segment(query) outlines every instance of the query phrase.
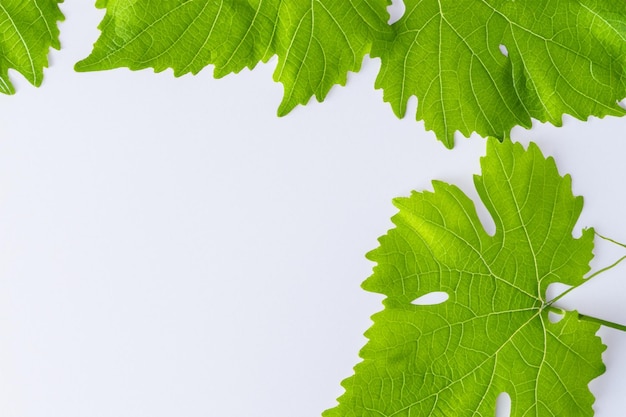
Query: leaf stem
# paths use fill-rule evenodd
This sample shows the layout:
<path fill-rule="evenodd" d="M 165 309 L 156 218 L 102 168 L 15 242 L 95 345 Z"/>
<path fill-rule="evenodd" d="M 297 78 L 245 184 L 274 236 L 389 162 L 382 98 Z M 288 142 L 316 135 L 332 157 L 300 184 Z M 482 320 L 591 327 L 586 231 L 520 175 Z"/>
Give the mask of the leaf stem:
<path fill-rule="evenodd" d="M 587 321 L 599 324 L 608 327 L 626 332 L 626 326 L 605 320 L 585 315 L 579 313 L 578 316 L 579 320 Z"/>
<path fill-rule="evenodd" d="M 623 261 L 626 257 L 626 255 L 625 255 L 612 264 L 595 272 L 585 279 L 585 282 L 587 282 L 592 278 L 606 271 L 611 269 L 616 266 Z"/>
<path fill-rule="evenodd" d="M 626 248 L 626 244 L 624 244 L 610 238 L 604 236 L 598 233 L 594 230 L 594 234 L 602 239 L 610 242 L 622 247 Z"/>
<path fill-rule="evenodd" d="M 562 298 L 570 292 L 575 289 L 590 281 L 591 279 L 604 272 L 611 269 L 616 266 L 624 260 L 626 259 L 626 254 L 612 264 L 597 271 L 592 274 L 581 283 L 577 285 L 570 288 L 548 302 L 547 307 L 551 305 Z"/>
<path fill-rule="evenodd" d="M 579 320 L 591 322 L 622 331 L 626 332 L 626 326 L 613 322 L 586 315 L 577 312 L 578 318 Z M 565 314 L 568 311 L 557 307 L 546 305 L 544 308 L 555 313 L 561 315 Z"/>
<path fill-rule="evenodd" d="M 557 296 L 545 304 L 545 308 L 562 314 L 564 311 L 557 307 L 551 306 L 556 302 L 565 296 L 573 290 L 588 282 L 593 278 L 602 273 L 611 269 L 619 264 L 626 259 L 626 256 L 623 256 L 612 264 L 597 271 L 588 276 L 584 281 L 577 285 L 570 288 Z M 578 313 L 578 319 L 591 322 L 622 331 L 626 332 L 626 326 L 617 323 Z M 626 248 L 626 244 L 621 243 L 597 233 L 594 229 L 595 235 L 604 240 L 608 241 L 624 248 Z"/>

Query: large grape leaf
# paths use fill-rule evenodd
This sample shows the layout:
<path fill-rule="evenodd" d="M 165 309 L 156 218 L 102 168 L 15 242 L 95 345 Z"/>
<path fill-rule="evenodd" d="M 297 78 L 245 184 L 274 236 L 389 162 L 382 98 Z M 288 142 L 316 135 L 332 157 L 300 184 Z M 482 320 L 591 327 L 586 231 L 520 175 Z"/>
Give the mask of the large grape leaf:
<path fill-rule="evenodd" d="M 473 131 L 485 136 L 507 137 L 514 125 L 530 127 L 532 118 L 560 126 L 564 112 L 583 120 L 589 116 L 622 115 L 626 112 L 616 102 L 626 97 L 626 0 L 544 0 L 540 2 L 529 0 L 487 0 L 477 1 L 441 0 L 406 0 L 406 13 L 393 25 L 395 36 L 391 41 L 377 39 L 372 48 L 372 55 L 381 57 L 382 65 L 375 86 L 384 89 L 384 97 L 399 117 L 404 116 L 408 98 L 414 95 L 418 98 L 417 120 L 424 120 L 427 129 L 432 130 L 449 147 L 453 147 L 455 130 L 469 137 Z"/>
<path fill-rule="evenodd" d="M 582 197 L 572 196 L 570 176 L 559 176 L 553 159 L 544 157 L 533 143 L 526 151 L 520 144 L 489 139 L 487 155 L 481 161 L 482 175 L 474 178 L 478 194 L 495 222 L 495 232 L 492 236 L 483 229 L 472 201 L 457 187 L 441 182 L 433 182 L 434 192 L 415 192 L 409 197 L 394 200 L 400 212 L 392 218 L 396 227 L 380 239 L 380 247 L 368 254 L 368 258 L 376 262 L 373 275 L 362 284 L 365 290 L 385 294 L 384 309 L 372 317 L 374 325 L 365 333 L 369 340 L 360 353 L 363 361 L 355 366 L 355 374 L 342 383 L 346 391 L 338 400 L 338 406 L 325 412 L 323 417 L 351 417 L 494 416 L 497 395 L 506 392 L 511 396 L 511 417 L 592 416 L 593 397 L 588 388 L 589 381 L 605 372 L 601 354 L 605 347 L 595 334 L 599 327 L 598 320 L 586 320 L 575 311 L 564 312 L 561 321 L 552 322 L 547 313 L 559 310 L 545 297 L 548 284 L 558 282 L 576 287 L 583 283 L 592 255 L 594 231 L 586 228 L 578 239 L 571 234 L 583 206 Z M 440 304 L 425 305 L 418 299 L 433 292 L 445 292 L 449 298 Z"/>
<path fill-rule="evenodd" d="M 345 84 L 348 71 L 359 71 L 364 56 L 369 50 L 374 38 L 383 38 L 391 31 L 387 23 L 386 0 L 337 1 L 333 0 L 295 1 L 267 0 L 98 0 L 97 6 L 108 10 L 100 26 L 102 33 L 90 56 L 76 65 L 78 71 L 101 70 L 125 66 L 132 69 L 153 68 L 158 72 L 171 67 L 177 75 L 196 73 L 209 64 L 215 65 L 215 76 L 220 77 L 267 60 L 276 54 L 280 58 L 273 78 L 284 85 L 285 93 L 278 114 L 286 114 L 298 104 L 306 104 L 313 95 L 322 101 L 334 84 Z"/>
<path fill-rule="evenodd" d="M 80 71 L 109 69 L 125 66 L 135 69 L 151 67 L 158 71 L 173 67 L 176 75 L 195 73 L 213 63 L 217 78 L 267 60 L 273 55 L 279 56 L 274 78 L 284 84 L 285 94 L 278 113 L 283 116 L 297 105 L 307 103 L 314 94 L 321 101 L 334 84 L 345 84 L 347 71 L 359 71 L 363 56 L 369 52 L 382 60 L 381 68 L 376 84 L 399 117 L 404 117 L 408 98 L 418 97 L 417 117 L 449 147 L 453 147 L 455 131 L 505 138 L 516 124 L 529 128 L 532 118 L 560 125 L 566 113 L 581 119 L 591 116 L 622 115 L 626 112 L 617 103 L 626 96 L 626 2 L 622 0 L 546 0 L 539 3 L 529 0 L 484 0 L 479 2 L 463 0 L 405 0 L 406 13 L 395 23 L 388 26 L 387 0 L 296 0 L 285 2 L 278 0 L 98 0 L 97 6 L 108 9 L 101 26 L 102 33 L 90 56 L 75 66 Z"/>
<path fill-rule="evenodd" d="M 1 0 L 0 5 L 0 92 L 12 95 L 15 91 L 8 74 L 8 69 L 14 69 L 21 73 L 29 82 L 36 86 L 40 85 L 43 79 L 43 68 L 47 67 L 48 61 L 47 57 L 50 47 L 60 48 L 58 27 L 56 23 L 64 18 L 58 5 L 63 0 Z"/>

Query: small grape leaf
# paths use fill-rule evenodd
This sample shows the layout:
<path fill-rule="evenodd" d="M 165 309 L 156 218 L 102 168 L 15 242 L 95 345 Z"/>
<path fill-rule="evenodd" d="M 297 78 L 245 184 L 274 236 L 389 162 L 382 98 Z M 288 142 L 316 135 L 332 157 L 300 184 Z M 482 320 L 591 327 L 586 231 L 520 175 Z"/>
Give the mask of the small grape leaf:
<path fill-rule="evenodd" d="M 560 176 L 552 158 L 544 158 L 537 146 L 532 143 L 526 151 L 521 145 L 489 139 L 487 155 L 481 159 L 482 176 L 474 176 L 475 186 L 495 223 L 495 234 L 489 235 L 482 226 L 472 201 L 457 187 L 441 182 L 433 182 L 434 192 L 412 193 L 410 197 L 393 200 L 399 211 L 392 219 L 395 227 L 379 240 L 381 246 L 368 254 L 368 258 L 377 263 L 372 276 L 363 283 L 364 290 L 385 294 L 384 309 L 372 317 L 374 324 L 366 333 L 368 342 L 359 354 L 364 360 L 355 366 L 355 374 L 342 382 L 345 392 L 338 400 L 340 405 L 325 412 L 324 417 L 494 416 L 497 396 L 505 391 L 511 397 L 511 416 L 562 416 L 573 417 L 592 416 L 594 398 L 588 388 L 588 382 L 605 371 L 601 356 L 605 347 L 595 334 L 599 328 L 598 320 L 584 320 L 577 312 L 557 310 L 545 297 L 548 284 L 558 282 L 575 287 L 582 284 L 592 256 L 594 230 L 586 229 L 575 239 L 572 232 L 583 205 L 583 198 L 572 196 L 570 176 Z M 413 301 L 433 292 L 446 292 L 449 298 L 440 304 L 422 305 Z M 563 313 L 562 320 L 552 323 L 547 314 L 554 309 Z"/>
<path fill-rule="evenodd" d="M 214 76 L 220 77 L 241 71 L 245 67 L 252 68 L 276 54 L 280 58 L 273 77 L 284 85 L 284 98 L 278 110 L 279 115 L 286 114 L 299 104 L 306 104 L 314 94 L 321 102 L 334 84 L 345 85 L 348 71 L 358 71 L 375 37 L 379 38 L 391 33 L 387 23 L 386 0 L 337 1 L 333 0 L 298 1 L 262 0 L 185 0 L 173 1 L 151 0 L 98 0 L 97 7 L 108 9 L 100 28 L 102 32 L 90 56 L 76 64 L 77 71 L 103 70 L 126 66 L 134 70 L 152 67 L 158 72 L 171 67 L 177 76 L 190 72 L 195 74 L 209 64 L 215 65 Z"/>
<path fill-rule="evenodd" d="M 40 86 L 43 79 L 43 70 L 48 64 L 47 56 L 50 48 L 60 49 L 59 34 L 57 22 L 65 19 L 58 6 L 63 0 L 3 0 L 0 4 L 0 92 L 7 94 L 12 94 L 16 92 L 9 78 L 8 69 L 14 69 L 21 73 L 30 83 L 36 86 Z"/>
<path fill-rule="evenodd" d="M 414 95 L 418 98 L 417 120 L 424 120 L 426 129 L 433 130 L 446 146 L 453 147 L 455 130 L 468 137 L 473 131 L 483 136 L 507 137 L 515 125 L 531 127 L 531 118 L 561 126 L 564 113 L 585 121 L 588 116 L 624 115 L 626 111 L 617 104 L 626 96 L 626 2 L 622 0 L 545 0 L 539 4 L 535 1 L 486 0 L 482 1 L 405 0 L 406 12 L 393 26 L 395 36 L 391 40 L 377 39 L 372 48 L 372 55 L 381 58 L 382 64 L 375 86 L 384 90 L 384 99 L 389 102 L 398 117 L 404 117 L 408 98 Z"/>

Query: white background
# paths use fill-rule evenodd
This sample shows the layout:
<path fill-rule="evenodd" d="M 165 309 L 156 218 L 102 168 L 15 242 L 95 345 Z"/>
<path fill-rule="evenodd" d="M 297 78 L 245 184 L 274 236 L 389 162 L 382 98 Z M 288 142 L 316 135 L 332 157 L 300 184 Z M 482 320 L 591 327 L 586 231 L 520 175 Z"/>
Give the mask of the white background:
<path fill-rule="evenodd" d="M 359 289 L 373 266 L 363 256 L 391 226 L 392 198 L 428 188 L 433 178 L 457 184 L 475 198 L 472 180 L 486 145 L 482 137 L 458 138 L 455 150 L 447 150 L 413 118 L 415 101 L 405 119 L 398 121 L 373 85 L 380 62 L 366 58 L 361 72 L 350 76 L 347 88 L 335 87 L 324 104 L 313 102 L 280 119 L 275 116 L 283 87 L 271 80 L 275 62 L 215 81 L 209 68 L 197 75 L 175 79 L 171 72 L 117 70 L 99 73 L 74 73 L 72 64 L 86 56 L 99 33 L 96 26 L 104 14 L 87 1 L 68 0 L 61 6 L 67 18 L 61 25 L 63 50 L 52 52 L 43 87 L 35 89 L 13 72 L 18 95 L 0 97 L 0 417 L 135 417 L 139 416 L 314 417 L 335 404 L 342 379 L 350 375 L 372 314 L 381 308 L 381 297 Z M 546 154 L 554 155 L 561 172 L 572 173 L 574 193 L 586 196 L 580 226 L 595 226 L 599 232 L 626 242 L 625 191 L 626 119 L 607 118 L 586 123 L 566 118 L 564 127 L 541 126 L 513 131 L 515 141 L 536 141 Z M 604 356 L 608 372 L 591 383 L 598 417 L 622 416 L 626 406 L 626 333 L 604 328 L 599 332 L 608 348 Z M 570 294 L 561 304 L 604 319 L 626 323 L 626 263 Z M 601 242 L 593 269 L 609 264 L 626 251 Z"/>

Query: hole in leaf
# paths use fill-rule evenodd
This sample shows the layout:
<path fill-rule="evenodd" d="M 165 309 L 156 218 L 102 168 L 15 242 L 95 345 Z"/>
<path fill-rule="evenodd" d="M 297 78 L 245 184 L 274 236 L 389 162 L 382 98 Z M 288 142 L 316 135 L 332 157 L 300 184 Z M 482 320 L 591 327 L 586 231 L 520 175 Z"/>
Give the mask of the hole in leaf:
<path fill-rule="evenodd" d="M 626 111 L 626 99 L 623 100 L 618 102 L 618 105 L 625 109 Z"/>
<path fill-rule="evenodd" d="M 499 394 L 496 400 L 495 417 L 510 417 L 511 409 L 511 399 L 507 392 L 503 392 Z"/>
<path fill-rule="evenodd" d="M 499 48 L 500 52 L 506 57 L 508 57 L 508 51 L 505 45 L 501 44 L 500 43 Z"/>
<path fill-rule="evenodd" d="M 449 295 L 445 292 L 438 291 L 440 292 L 432 292 L 419 297 L 412 302 L 412 304 L 417 305 L 434 305 L 442 303 L 449 299 Z"/>
<path fill-rule="evenodd" d="M 556 312 L 552 311 L 549 311 L 548 314 L 548 318 L 551 323 L 557 323 L 564 318 L 564 314 L 560 314 Z"/>
<path fill-rule="evenodd" d="M 398 21 L 403 15 L 405 11 L 405 6 L 403 0 L 392 0 L 390 5 L 386 8 L 390 16 L 388 23 L 392 24 Z"/>

